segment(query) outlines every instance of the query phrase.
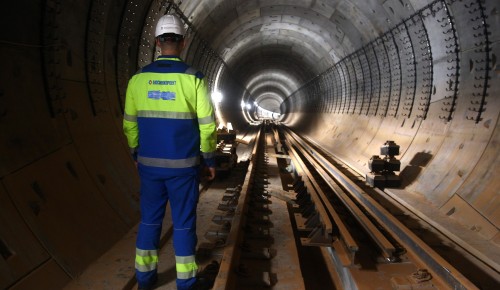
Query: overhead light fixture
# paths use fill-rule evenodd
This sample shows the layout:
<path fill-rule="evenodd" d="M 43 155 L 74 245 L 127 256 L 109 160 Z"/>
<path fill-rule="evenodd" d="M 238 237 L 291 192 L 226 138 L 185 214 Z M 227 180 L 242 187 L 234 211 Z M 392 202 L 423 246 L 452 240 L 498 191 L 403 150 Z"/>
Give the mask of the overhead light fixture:
<path fill-rule="evenodd" d="M 216 103 L 221 103 L 223 98 L 223 97 L 222 93 L 218 91 L 214 91 L 212 94 L 212 100 Z"/>

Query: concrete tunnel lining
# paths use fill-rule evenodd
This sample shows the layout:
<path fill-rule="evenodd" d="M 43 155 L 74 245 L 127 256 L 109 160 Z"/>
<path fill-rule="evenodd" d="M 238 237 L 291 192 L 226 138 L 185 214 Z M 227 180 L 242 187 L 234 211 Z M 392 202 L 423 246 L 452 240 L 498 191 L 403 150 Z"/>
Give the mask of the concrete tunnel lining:
<path fill-rule="evenodd" d="M 343 1 L 226 1 L 222 0 L 198 1 L 184 0 L 178 8 L 192 24 L 191 38 L 183 58 L 206 73 L 212 90 L 221 89 L 226 100 L 220 108 L 225 120 L 232 122 L 235 128 L 245 128 L 240 100 L 274 102 L 279 99 L 285 124 L 347 161 L 357 170 L 366 173 L 368 160 L 386 140 L 395 140 L 401 147 L 403 188 L 388 190 L 388 194 L 422 213 L 430 224 L 444 228 L 457 223 L 463 226 L 458 233 L 450 226 L 448 234 L 458 236 L 463 246 L 494 271 L 499 271 L 500 218 L 499 154 L 500 135 L 498 121 L 500 111 L 498 71 L 500 6 L 498 1 L 438 1 L 397 0 Z M 52 0 L 33 2 L 23 1 L 8 2 L 3 12 L 0 45 L 2 60 L 0 91 L 0 130 L 2 134 L 0 165 L 0 237 L 2 252 L 0 259 L 0 288 L 36 285 L 43 277 L 61 286 L 77 276 L 138 222 L 138 181 L 121 129 L 124 95 L 129 77 L 140 67 L 150 62 L 157 53 L 152 44 L 154 23 L 166 10 L 163 1 L 69 1 Z M 220 82 L 215 85 L 215 76 L 222 67 Z"/>

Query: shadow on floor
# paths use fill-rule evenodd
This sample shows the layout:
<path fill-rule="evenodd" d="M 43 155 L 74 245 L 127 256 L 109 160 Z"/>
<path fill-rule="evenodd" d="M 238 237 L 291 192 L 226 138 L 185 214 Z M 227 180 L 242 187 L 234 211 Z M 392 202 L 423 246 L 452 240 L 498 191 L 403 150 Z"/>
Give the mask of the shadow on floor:
<path fill-rule="evenodd" d="M 158 282 L 156 286 L 158 288 L 162 286 L 162 285 L 166 285 L 172 283 L 172 282 L 175 283 L 177 273 L 175 267 L 171 267 L 166 271 L 158 273 Z"/>

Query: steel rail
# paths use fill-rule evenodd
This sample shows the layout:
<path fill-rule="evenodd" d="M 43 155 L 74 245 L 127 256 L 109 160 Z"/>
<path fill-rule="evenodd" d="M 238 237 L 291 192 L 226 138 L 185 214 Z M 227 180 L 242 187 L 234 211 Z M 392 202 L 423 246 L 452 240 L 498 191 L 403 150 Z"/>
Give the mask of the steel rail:
<path fill-rule="evenodd" d="M 261 139 L 263 127 L 261 127 L 257 134 L 251 156 L 246 176 L 243 183 L 238 201 L 231 224 L 231 228 L 226 240 L 226 244 L 220 264 L 220 267 L 212 289 L 217 290 L 225 290 L 234 289 L 236 284 L 235 271 L 238 265 L 241 255 L 240 246 L 243 238 L 242 231 L 246 221 L 246 214 L 248 210 L 248 203 L 256 168 L 256 156 L 262 148 L 262 141 Z"/>
<path fill-rule="evenodd" d="M 461 289 L 466 290 L 475 289 L 479 289 L 455 268 L 412 232 L 377 202 L 367 194 L 357 185 L 332 164 L 321 154 L 294 133 L 287 129 L 291 134 L 295 136 L 309 154 L 317 163 L 321 167 L 343 187 L 348 191 L 351 195 L 378 223 L 386 228 L 392 235 L 406 250 L 408 254 L 423 268 L 426 268 L 433 274 L 431 275 L 452 289 Z"/>
<path fill-rule="evenodd" d="M 394 246 L 377 227 L 350 198 L 348 193 L 343 190 L 327 172 L 323 169 L 321 164 L 317 162 L 312 154 L 310 154 L 309 149 L 300 144 L 300 138 L 291 132 L 286 133 L 291 139 L 295 140 L 294 144 L 303 151 L 300 151 L 305 155 L 307 159 L 315 168 L 320 175 L 337 196 L 372 238 L 382 251 L 386 259 L 392 260 L 394 255 L 395 250 Z M 328 203 L 330 203 L 326 197 L 323 200 Z"/>
<path fill-rule="evenodd" d="M 291 146 L 289 146 L 289 155 L 293 163 L 296 165 L 295 168 L 298 174 L 303 180 L 307 189 L 309 194 L 314 202 L 315 208 L 319 215 L 320 220 L 323 224 L 324 228 L 324 235 L 325 239 L 332 239 L 333 227 L 329 217 L 328 213 L 325 208 L 323 201 L 326 197 L 313 177 L 307 168 L 305 164 L 301 159 L 295 149 Z"/>
<path fill-rule="evenodd" d="M 434 221 L 421 211 L 400 197 L 394 189 L 386 188 L 382 190 L 376 187 L 372 189 L 378 194 L 382 196 L 386 195 L 395 203 L 404 208 L 416 216 L 438 232 L 444 235 L 448 239 L 476 258 L 489 267 L 500 273 L 500 264 L 490 257 L 470 246 L 462 237 L 451 231 L 444 225 Z M 322 154 L 329 157 L 337 163 L 342 164 L 359 179 L 364 179 L 365 172 L 356 167 L 346 160 L 328 153 L 323 152 Z M 303 138 L 309 143 L 317 147 L 321 147 L 318 143 L 307 137 Z"/>
<path fill-rule="evenodd" d="M 337 251 L 342 262 L 344 266 L 351 266 L 354 264 L 355 254 L 359 249 L 359 247 L 355 240 L 340 217 L 331 204 L 326 196 L 312 176 L 310 172 L 306 168 L 307 175 L 312 181 L 316 189 L 320 192 L 319 197 L 321 198 L 322 202 L 327 209 L 339 231 L 339 239 L 335 239 L 332 243 L 332 245 Z M 292 143 L 293 145 L 297 145 L 290 136 L 287 141 Z M 295 152 L 294 155 L 297 155 L 293 147 L 289 146 L 291 151 Z M 302 167 L 305 168 L 305 166 L 301 160 L 300 162 Z"/>

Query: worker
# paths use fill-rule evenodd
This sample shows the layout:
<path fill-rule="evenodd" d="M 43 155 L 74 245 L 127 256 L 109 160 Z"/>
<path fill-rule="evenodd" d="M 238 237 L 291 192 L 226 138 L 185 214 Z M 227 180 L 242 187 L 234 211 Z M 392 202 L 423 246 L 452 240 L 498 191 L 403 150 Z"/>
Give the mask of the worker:
<path fill-rule="evenodd" d="M 198 266 L 195 260 L 196 238 L 196 211 L 199 194 L 199 185 L 200 159 L 208 168 L 208 180 L 215 178 L 216 130 L 213 107 L 208 94 L 207 84 L 202 73 L 185 64 L 179 57 L 185 45 L 185 26 L 176 15 L 164 15 L 158 21 L 155 32 L 155 42 L 162 54 L 152 63 L 139 70 L 129 81 L 126 96 L 123 130 L 137 165 L 140 179 L 140 202 L 141 218 L 137 236 L 135 266 L 139 289 L 152 289 L 157 279 L 158 252 L 161 229 L 167 203 L 170 202 L 173 231 L 173 239 L 177 276 L 176 283 L 178 289 L 194 289 L 198 283 L 196 277 Z"/>

